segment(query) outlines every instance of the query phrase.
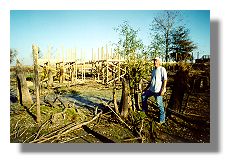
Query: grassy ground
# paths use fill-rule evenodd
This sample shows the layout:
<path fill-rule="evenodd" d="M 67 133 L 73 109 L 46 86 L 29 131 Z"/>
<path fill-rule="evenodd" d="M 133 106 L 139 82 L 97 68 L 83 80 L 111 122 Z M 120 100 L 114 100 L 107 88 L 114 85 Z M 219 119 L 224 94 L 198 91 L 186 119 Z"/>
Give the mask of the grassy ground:
<path fill-rule="evenodd" d="M 141 112 L 133 113 L 131 121 L 125 121 L 127 125 L 131 126 L 132 130 L 128 129 L 105 104 L 113 108 L 112 99 L 112 88 L 95 82 L 94 80 L 86 80 L 86 82 L 78 84 L 74 86 L 63 86 L 53 90 L 43 89 L 41 96 L 41 110 L 42 118 L 41 123 L 36 123 L 35 120 L 36 117 L 35 106 L 28 110 L 21 106 L 13 99 L 15 95 L 14 92 L 15 82 L 12 78 L 11 83 L 12 93 L 11 97 L 10 126 L 10 139 L 12 143 L 27 143 L 31 142 L 60 143 L 138 143 L 142 142 L 146 143 L 150 142 L 159 143 L 189 143 L 193 142 L 200 143 L 206 143 L 210 142 L 210 119 L 209 102 L 210 98 L 209 93 L 195 94 L 189 96 L 189 101 L 188 105 L 185 109 L 184 113 L 174 113 L 167 118 L 166 124 L 160 125 L 156 122 L 158 118 L 158 113 L 154 105 L 150 106 L 150 111 L 146 114 Z M 97 119 L 87 124 L 83 124 L 89 121 L 102 112 Z M 121 94 L 121 90 L 117 90 L 117 99 L 120 100 Z M 55 103 L 52 102 L 57 98 Z"/>

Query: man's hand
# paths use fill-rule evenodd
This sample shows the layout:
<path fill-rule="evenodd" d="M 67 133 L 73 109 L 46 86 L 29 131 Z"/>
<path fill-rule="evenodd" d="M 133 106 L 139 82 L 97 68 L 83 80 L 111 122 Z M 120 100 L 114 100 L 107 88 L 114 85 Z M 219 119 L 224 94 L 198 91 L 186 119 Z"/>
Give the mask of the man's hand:
<path fill-rule="evenodd" d="M 167 80 L 164 80 L 163 83 L 161 91 L 161 94 L 159 95 L 163 96 L 165 94 L 166 90 L 166 88 Z"/>

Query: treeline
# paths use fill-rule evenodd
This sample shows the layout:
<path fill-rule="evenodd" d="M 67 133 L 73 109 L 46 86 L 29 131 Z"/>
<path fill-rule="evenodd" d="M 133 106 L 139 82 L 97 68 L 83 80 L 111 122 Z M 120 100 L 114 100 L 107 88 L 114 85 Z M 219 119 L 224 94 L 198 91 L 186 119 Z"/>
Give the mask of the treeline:
<path fill-rule="evenodd" d="M 162 61 L 166 62 L 173 61 L 179 62 L 180 61 L 186 61 L 192 59 L 192 51 L 198 47 L 194 43 L 190 38 L 190 30 L 182 24 L 182 17 L 180 11 L 162 11 L 159 16 L 154 17 L 152 23 L 149 28 L 151 30 L 150 37 L 151 42 L 149 46 L 144 46 L 143 42 L 138 36 L 139 30 L 134 28 L 129 25 L 127 21 L 125 21 L 114 30 L 119 34 L 119 41 L 115 45 L 115 51 L 127 59 L 140 58 L 147 58 L 151 59 L 157 56 L 161 57 Z"/>

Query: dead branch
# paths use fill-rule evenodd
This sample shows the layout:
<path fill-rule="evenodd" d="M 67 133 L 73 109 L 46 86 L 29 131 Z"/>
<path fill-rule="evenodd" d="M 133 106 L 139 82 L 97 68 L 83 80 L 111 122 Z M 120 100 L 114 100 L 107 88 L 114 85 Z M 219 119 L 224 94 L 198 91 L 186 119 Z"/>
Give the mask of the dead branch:
<path fill-rule="evenodd" d="M 125 126 L 131 130 L 132 130 L 132 128 L 122 120 L 122 119 L 110 106 L 104 101 L 103 100 L 103 104 L 109 108 L 118 118 Z"/>
<path fill-rule="evenodd" d="M 35 135 L 36 134 L 32 134 L 32 135 L 23 141 L 24 144 L 28 139 L 29 139 Z"/>
<path fill-rule="evenodd" d="M 32 103 L 34 104 L 29 108 L 29 112 L 36 104 L 36 102 Z"/>
<path fill-rule="evenodd" d="M 34 139 L 34 140 L 37 139 L 40 133 L 43 128 L 50 120 L 48 120 L 42 124 L 39 129 Z"/>
<path fill-rule="evenodd" d="M 57 133 L 57 135 L 59 131 L 63 131 L 69 128 L 74 126 L 75 124 L 76 123 L 71 123 L 67 125 L 52 132 L 46 135 L 42 135 L 41 137 L 30 142 L 28 143 L 35 143 L 39 141 L 47 138 Z"/>
<path fill-rule="evenodd" d="M 144 126 L 144 123 L 145 119 L 143 119 L 141 123 L 141 127 L 139 132 L 138 133 L 140 137 L 141 141 L 142 139 L 142 144 L 144 142 L 145 138 L 145 137 L 141 135 L 143 134 L 141 134 L 143 130 Z"/>
<path fill-rule="evenodd" d="M 142 139 L 142 137 L 137 137 L 135 138 L 127 139 L 123 140 L 124 142 L 127 141 L 131 141 L 135 140 Z"/>
<path fill-rule="evenodd" d="M 30 127 L 27 127 L 18 137 L 18 138 L 22 136 Z"/>
<path fill-rule="evenodd" d="M 97 119 L 102 113 L 99 113 L 99 114 L 94 117 L 94 118 L 89 121 L 79 124 L 77 124 L 74 126 L 67 128 L 69 129 L 64 129 L 64 131 L 62 131 L 59 133 L 55 135 L 50 137 L 51 136 L 47 136 L 49 135 L 43 137 L 30 142 L 31 143 L 36 143 L 34 142 L 41 143 L 42 143 L 50 140 L 56 138 L 58 138 L 76 129 L 81 128 L 81 127 L 90 123 Z"/>

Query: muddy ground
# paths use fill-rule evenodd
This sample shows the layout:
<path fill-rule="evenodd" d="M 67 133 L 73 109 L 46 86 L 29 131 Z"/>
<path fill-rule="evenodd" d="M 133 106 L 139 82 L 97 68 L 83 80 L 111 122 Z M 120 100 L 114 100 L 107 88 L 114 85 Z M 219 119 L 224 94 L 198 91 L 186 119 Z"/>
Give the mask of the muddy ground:
<path fill-rule="evenodd" d="M 88 79 L 84 82 L 80 82 L 73 86 L 66 85 L 52 89 L 42 88 L 41 95 L 41 112 L 42 118 L 41 123 L 36 123 L 36 107 L 32 106 L 29 110 L 23 107 L 17 102 L 15 87 L 17 86 L 13 78 L 11 81 L 11 96 L 10 119 L 10 141 L 13 143 L 210 143 L 210 96 L 209 91 L 202 93 L 194 94 L 190 94 L 188 103 L 183 112 L 179 113 L 172 113 L 172 115 L 167 117 L 166 123 L 163 125 L 157 124 L 158 112 L 154 106 L 150 104 L 150 111 L 146 114 L 140 111 L 131 115 L 130 121 L 124 121 L 124 123 L 116 116 L 112 110 L 113 106 L 112 102 L 113 88 L 98 83 L 91 79 Z M 121 94 L 121 88 L 117 92 L 117 98 L 120 102 Z M 31 88 L 31 93 L 33 96 L 33 88 Z M 166 98 L 165 102 L 167 106 Z M 151 103 L 152 98 L 149 103 Z"/>

